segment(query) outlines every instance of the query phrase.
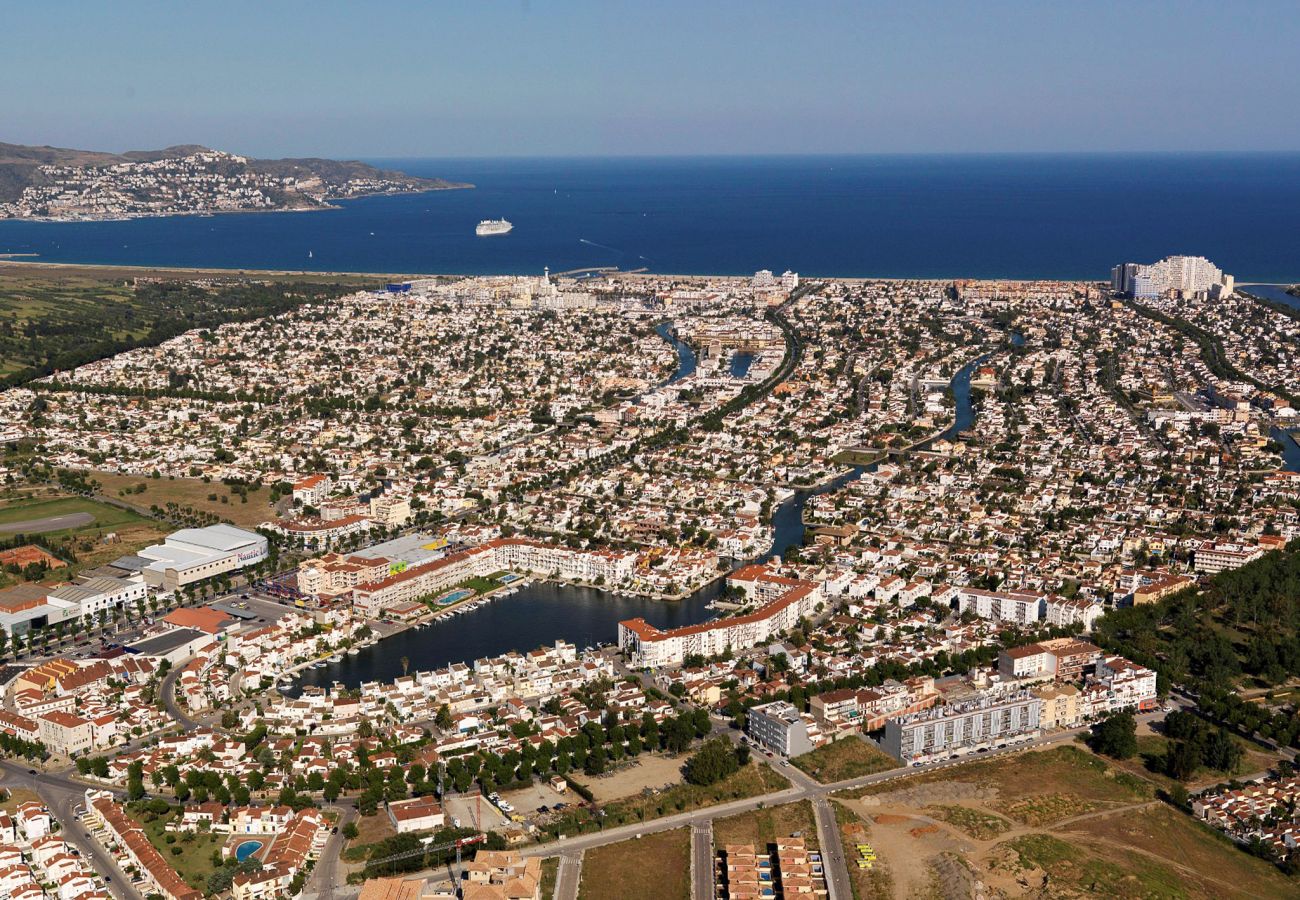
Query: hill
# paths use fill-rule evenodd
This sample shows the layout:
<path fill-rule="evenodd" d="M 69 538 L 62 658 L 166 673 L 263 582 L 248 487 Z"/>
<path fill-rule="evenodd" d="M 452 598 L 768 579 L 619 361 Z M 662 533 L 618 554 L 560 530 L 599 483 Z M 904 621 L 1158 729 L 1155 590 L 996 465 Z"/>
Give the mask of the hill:
<path fill-rule="evenodd" d="M 245 157 L 196 145 L 179 145 L 156 150 L 138 150 L 119 153 L 0 143 L 0 218 L 82 219 L 219 212 L 327 208 L 332 200 L 383 193 L 402 193 L 473 187 L 441 179 L 414 177 L 398 171 L 379 169 L 362 162 L 313 158 L 264 160 Z"/>

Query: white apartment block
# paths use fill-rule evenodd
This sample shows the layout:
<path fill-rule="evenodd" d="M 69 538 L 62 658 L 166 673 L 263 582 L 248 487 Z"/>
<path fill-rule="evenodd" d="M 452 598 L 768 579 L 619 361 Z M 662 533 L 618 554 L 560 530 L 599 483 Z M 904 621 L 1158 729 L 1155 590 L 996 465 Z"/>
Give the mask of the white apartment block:
<path fill-rule="evenodd" d="M 747 717 L 747 730 L 751 738 L 762 747 L 786 757 L 798 756 L 811 751 L 823 742 L 816 721 L 810 716 L 803 714 L 787 701 L 776 701 L 751 708 Z"/>
<path fill-rule="evenodd" d="M 680 665 L 687 655 L 697 654 L 707 657 L 723 653 L 729 648 L 736 652 L 752 648 L 795 626 L 801 617 L 811 615 L 823 596 L 820 584 L 770 576 L 750 576 L 750 570 L 764 568 L 752 565 L 736 573 L 728 582 L 741 586 L 760 599 L 776 595 L 753 612 L 744 615 L 663 631 L 640 618 L 619 622 L 619 647 L 629 654 L 634 665 L 649 667 Z"/>
<path fill-rule="evenodd" d="M 1196 548 L 1194 555 L 1194 568 L 1198 573 L 1213 574 L 1238 568 L 1261 557 L 1264 551 L 1259 547 L 1235 543 L 1207 541 Z"/>
<path fill-rule="evenodd" d="M 990 694 L 974 700 L 937 707 L 886 721 L 883 749 L 902 762 L 916 761 L 994 745 L 1010 740 L 1039 734 L 1043 700 L 1024 691 L 1006 695 Z"/>
<path fill-rule="evenodd" d="M 959 614 L 970 611 L 980 618 L 997 622 L 1004 622 L 1017 625 L 1033 625 L 1042 621 L 1044 617 L 1045 595 L 1031 591 L 1001 592 L 965 587 L 959 589 L 957 596 Z"/>

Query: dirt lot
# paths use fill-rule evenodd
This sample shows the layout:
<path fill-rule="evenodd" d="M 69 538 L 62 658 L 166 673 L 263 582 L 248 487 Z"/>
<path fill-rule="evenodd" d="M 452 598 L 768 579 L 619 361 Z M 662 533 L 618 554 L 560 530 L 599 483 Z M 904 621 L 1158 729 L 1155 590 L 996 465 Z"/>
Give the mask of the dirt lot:
<path fill-rule="evenodd" d="M 1060 747 L 918 776 L 841 799 L 838 813 L 851 857 L 853 842 L 868 841 L 879 856 L 875 869 L 868 873 L 851 870 L 862 896 L 1013 896 L 1138 898 L 1177 897 L 1202 898 L 1296 896 L 1300 888 L 1267 863 L 1247 855 L 1194 820 L 1156 800 L 1151 785 L 1077 748 Z"/>
<path fill-rule="evenodd" d="M 448 824 L 455 818 L 459 818 L 463 827 L 474 827 L 484 830 L 501 830 L 509 824 L 505 816 L 484 797 L 480 800 L 459 796 L 448 798 L 445 807 Z"/>
<path fill-rule="evenodd" d="M 608 775 L 584 778 L 583 782 L 592 792 L 597 802 L 604 802 L 640 794 L 645 788 L 660 789 L 682 783 L 681 768 L 684 758 L 672 758 L 655 755 L 643 754 L 635 759 L 632 764 Z"/>
<path fill-rule="evenodd" d="M 683 828 L 592 849 L 584 854 L 578 900 L 685 900 L 691 896 L 690 875 L 690 829 Z"/>

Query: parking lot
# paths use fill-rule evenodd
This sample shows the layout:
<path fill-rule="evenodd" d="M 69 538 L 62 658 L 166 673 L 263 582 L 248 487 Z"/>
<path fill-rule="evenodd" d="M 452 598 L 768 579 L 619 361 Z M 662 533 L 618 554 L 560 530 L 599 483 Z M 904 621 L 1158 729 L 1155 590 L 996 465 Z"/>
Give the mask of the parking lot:
<path fill-rule="evenodd" d="M 254 618 L 247 620 L 251 623 L 259 622 L 265 624 L 273 623 L 288 612 L 297 610 L 292 604 L 283 604 L 256 590 L 243 590 L 220 597 L 208 604 L 212 608 L 234 613 L 252 614 Z M 247 609 L 236 608 L 233 604 L 247 604 Z"/>
<path fill-rule="evenodd" d="M 451 825 L 454 819 L 459 819 L 462 827 L 473 827 L 483 831 L 492 830 L 499 830 L 509 825 L 509 820 L 484 797 L 458 795 L 447 797 L 444 804 L 447 824 Z"/>

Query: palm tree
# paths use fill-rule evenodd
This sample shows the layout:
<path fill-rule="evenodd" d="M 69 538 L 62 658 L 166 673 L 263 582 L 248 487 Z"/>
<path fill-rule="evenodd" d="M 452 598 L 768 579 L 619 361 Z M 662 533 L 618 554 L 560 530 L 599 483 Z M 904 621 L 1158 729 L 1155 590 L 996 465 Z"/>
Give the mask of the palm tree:
<path fill-rule="evenodd" d="M 400 659 L 404 677 L 408 674 L 409 666 L 409 658 L 406 656 L 402 656 Z"/>

